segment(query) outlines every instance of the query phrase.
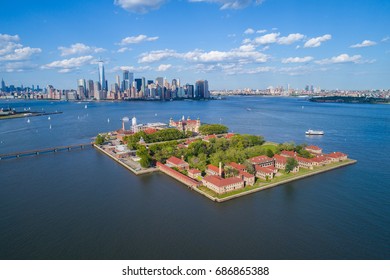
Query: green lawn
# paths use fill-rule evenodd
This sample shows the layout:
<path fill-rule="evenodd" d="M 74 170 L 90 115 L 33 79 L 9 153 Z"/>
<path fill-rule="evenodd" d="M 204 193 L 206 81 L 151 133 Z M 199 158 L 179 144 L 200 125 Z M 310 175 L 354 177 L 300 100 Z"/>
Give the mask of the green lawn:
<path fill-rule="evenodd" d="M 267 142 L 260 147 L 263 147 L 264 149 L 268 149 L 270 150 L 274 153 L 276 153 L 278 150 L 277 145 L 272 144 L 274 143 Z"/>

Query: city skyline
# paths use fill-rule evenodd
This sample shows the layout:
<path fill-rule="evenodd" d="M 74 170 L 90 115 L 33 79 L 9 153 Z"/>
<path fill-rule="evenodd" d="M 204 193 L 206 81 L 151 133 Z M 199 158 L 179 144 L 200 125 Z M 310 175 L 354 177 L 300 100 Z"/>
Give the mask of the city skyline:
<path fill-rule="evenodd" d="M 54 3 L 50 1 L 20 2 L 4 1 L 0 16 L 0 76 L 9 84 L 29 86 L 39 84 L 42 89 L 50 84 L 57 88 L 69 89 L 75 87 L 79 79 L 98 81 L 106 79 L 109 84 L 103 85 L 107 90 L 116 80 L 116 75 L 122 75 L 123 69 L 135 74 L 133 78 L 150 77 L 167 77 L 179 79 L 184 83 L 208 79 L 212 89 L 265 88 L 271 85 L 289 85 L 293 88 L 302 88 L 309 84 L 323 88 L 358 89 L 390 88 L 390 31 L 383 27 L 389 25 L 390 2 L 384 1 L 342 1 L 284 1 L 268 0 L 262 1 L 214 0 L 165 1 L 161 0 L 147 1 L 117 0 L 113 1 L 71 1 Z M 105 77 L 99 78 L 98 61 L 104 61 Z"/>

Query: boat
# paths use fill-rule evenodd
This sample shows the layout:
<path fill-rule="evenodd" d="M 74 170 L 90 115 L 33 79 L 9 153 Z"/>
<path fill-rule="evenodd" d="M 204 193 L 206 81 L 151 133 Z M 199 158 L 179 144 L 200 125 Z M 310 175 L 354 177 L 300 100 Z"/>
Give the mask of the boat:
<path fill-rule="evenodd" d="M 324 135 L 324 131 L 318 130 L 312 130 L 310 129 L 304 133 L 307 135 Z"/>
<path fill-rule="evenodd" d="M 84 107 L 86 110 L 88 108 L 86 104 Z"/>
<path fill-rule="evenodd" d="M 109 117 L 107 120 L 108 124 L 110 121 Z"/>
<path fill-rule="evenodd" d="M 48 120 L 51 120 L 51 117 L 49 115 Z"/>
<path fill-rule="evenodd" d="M 27 123 L 30 123 L 30 119 L 27 119 Z"/>

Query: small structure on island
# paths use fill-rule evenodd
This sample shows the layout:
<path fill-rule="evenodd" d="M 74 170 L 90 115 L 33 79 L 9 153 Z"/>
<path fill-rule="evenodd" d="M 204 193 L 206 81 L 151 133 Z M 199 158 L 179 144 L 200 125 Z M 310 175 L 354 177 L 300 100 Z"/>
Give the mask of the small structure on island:
<path fill-rule="evenodd" d="M 190 132 L 199 133 L 199 129 L 201 125 L 201 123 L 199 118 L 196 120 L 191 120 L 189 116 L 186 120 L 184 117 L 184 114 L 182 118 L 182 119 L 176 122 L 171 118 L 170 117 L 169 126 L 172 127 L 173 127 L 181 131 L 186 132 Z"/>
<path fill-rule="evenodd" d="M 132 131 L 133 133 L 137 133 L 138 132 L 137 121 L 136 117 L 134 116 L 132 119 Z"/>

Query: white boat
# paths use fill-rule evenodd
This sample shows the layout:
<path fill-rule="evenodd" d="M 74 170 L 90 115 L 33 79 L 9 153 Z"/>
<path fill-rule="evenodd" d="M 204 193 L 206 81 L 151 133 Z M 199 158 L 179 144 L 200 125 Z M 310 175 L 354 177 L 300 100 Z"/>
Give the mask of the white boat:
<path fill-rule="evenodd" d="M 109 117 L 107 120 L 108 124 L 110 121 Z"/>
<path fill-rule="evenodd" d="M 27 123 L 30 123 L 30 119 L 27 119 Z"/>
<path fill-rule="evenodd" d="M 318 130 L 312 130 L 310 129 L 304 133 L 307 135 L 324 135 L 324 131 Z"/>
<path fill-rule="evenodd" d="M 84 108 L 87 109 L 88 108 L 86 104 Z"/>
<path fill-rule="evenodd" d="M 48 120 L 51 120 L 51 117 L 49 115 Z"/>

